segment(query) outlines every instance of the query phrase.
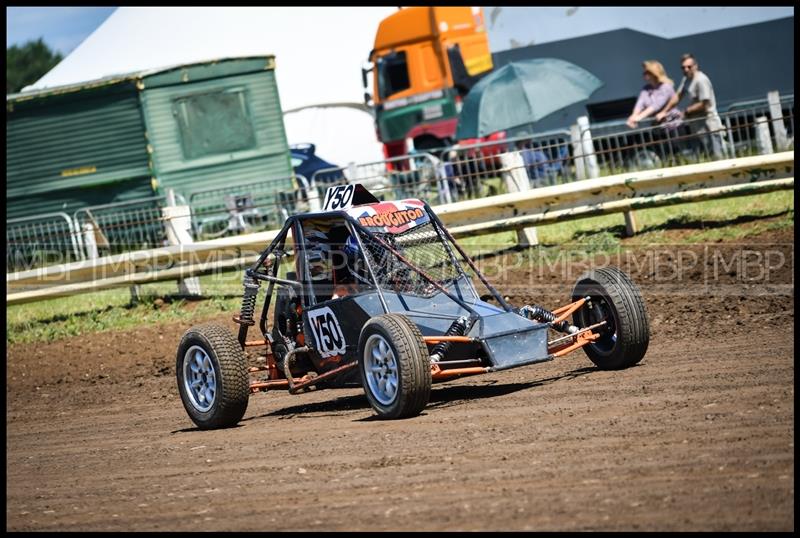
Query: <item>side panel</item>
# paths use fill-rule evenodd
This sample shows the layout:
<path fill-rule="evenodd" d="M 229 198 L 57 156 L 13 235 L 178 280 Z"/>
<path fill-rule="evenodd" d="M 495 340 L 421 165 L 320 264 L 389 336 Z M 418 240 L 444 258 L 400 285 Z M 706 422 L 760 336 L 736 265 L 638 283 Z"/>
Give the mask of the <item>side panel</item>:
<path fill-rule="evenodd" d="M 383 313 L 377 293 L 370 292 L 346 298 L 321 303 L 306 311 L 303 316 L 306 341 L 318 351 L 321 357 L 318 365 L 319 371 L 329 370 L 347 362 L 358 360 L 357 351 L 361 329 L 370 319 Z M 468 336 L 479 338 L 492 365 L 498 369 L 550 360 L 547 349 L 547 325 L 530 321 L 516 314 L 502 311 L 493 305 L 475 300 L 469 303 L 481 316 Z M 406 315 L 419 327 L 423 336 L 438 336 L 444 334 L 455 319 L 469 313 L 441 293 L 429 299 L 384 292 L 390 312 Z"/>
<path fill-rule="evenodd" d="M 161 189 L 173 188 L 188 198 L 191 191 L 257 182 L 269 179 L 285 178 L 282 183 L 274 185 L 276 190 L 293 190 L 291 165 L 274 70 L 263 70 L 258 72 L 155 88 L 146 88 L 142 95 L 144 109 L 155 172 Z M 187 147 L 202 147 L 202 139 L 193 141 L 193 145 L 187 145 L 185 124 L 182 132 L 181 115 L 185 112 L 180 105 L 194 98 L 202 105 L 202 95 L 225 95 L 225 91 L 241 103 L 237 109 L 237 124 L 224 125 L 232 137 L 242 135 L 237 130 L 246 130 L 248 143 L 236 150 L 198 155 L 196 151 L 187 153 Z M 204 133 L 193 133 L 197 137 L 202 137 Z M 237 147 L 234 140 L 230 147 Z"/>
<path fill-rule="evenodd" d="M 504 369 L 519 365 L 550 360 L 547 348 L 547 324 L 533 322 L 511 312 L 503 312 L 495 315 L 485 316 L 475 325 L 469 335 L 480 338 L 484 343 L 484 347 L 491 362 L 498 369 Z"/>
<path fill-rule="evenodd" d="M 55 190 L 51 192 L 35 193 L 14 198 L 7 199 L 7 219 L 17 218 L 56 212 L 66 212 L 71 218 L 77 210 L 86 207 L 152 197 L 154 194 L 149 176 L 142 176 L 133 179 L 101 185 Z"/>
<path fill-rule="evenodd" d="M 87 205 L 117 201 L 128 192 L 135 193 L 135 197 L 152 195 L 144 129 L 136 87 L 131 83 L 121 83 L 106 87 L 12 103 L 8 103 L 6 141 L 7 163 L 6 186 L 8 218 L 65 210 L 70 215 L 76 210 Z"/>
<path fill-rule="evenodd" d="M 360 296 L 349 297 L 317 304 L 303 313 L 303 321 L 306 343 L 319 352 L 321 360 L 318 366 L 321 371 L 332 369 L 337 366 L 358 359 L 357 352 L 361 328 L 370 318 L 381 314 L 382 310 L 377 293 L 368 293 Z"/>

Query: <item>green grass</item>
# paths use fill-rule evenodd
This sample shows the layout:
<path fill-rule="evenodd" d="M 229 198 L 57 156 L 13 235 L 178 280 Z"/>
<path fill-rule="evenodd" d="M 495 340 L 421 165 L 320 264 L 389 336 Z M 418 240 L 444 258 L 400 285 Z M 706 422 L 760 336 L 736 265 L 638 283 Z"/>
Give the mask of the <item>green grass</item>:
<path fill-rule="evenodd" d="M 141 285 L 138 304 L 132 304 L 130 288 L 121 288 L 7 307 L 6 344 L 54 340 L 61 338 L 109 330 L 123 330 L 145 324 L 162 323 L 184 320 L 189 321 L 224 312 L 236 313 L 240 305 L 241 289 L 241 275 L 238 271 L 200 277 L 201 287 L 206 299 L 189 302 L 176 296 L 178 290 L 176 281 Z"/>
<path fill-rule="evenodd" d="M 689 231 L 680 241 L 692 243 L 711 242 L 719 240 L 737 240 L 772 229 L 792 228 L 794 224 L 794 204 L 793 191 L 779 191 L 770 193 L 683 204 L 634 211 L 639 232 L 627 242 L 632 243 L 652 243 L 675 242 L 675 237 L 669 233 L 673 230 L 685 230 Z M 551 224 L 536 227 L 539 241 L 544 246 L 557 246 L 567 244 L 580 244 L 591 249 L 606 250 L 616 248 L 625 235 L 625 222 L 623 213 L 613 214 Z M 516 243 L 516 231 L 458 239 L 458 241 L 470 255 L 512 248 Z M 767 223 L 757 221 L 770 217 L 781 217 L 776 221 Z M 746 227 L 731 225 L 748 222 L 753 223 Z"/>
<path fill-rule="evenodd" d="M 7 307 L 6 344 L 45 341 L 102 331 L 127 329 L 146 324 L 193 320 L 222 313 L 236 313 L 240 307 L 242 271 L 200 277 L 203 293 L 210 298 L 189 303 L 173 297 L 178 290 L 175 281 L 142 285 L 139 304 L 132 305 L 129 288 L 122 288 Z M 623 239 L 625 227 L 622 213 L 546 225 L 537 227 L 539 242 L 556 254 L 561 245 L 579 245 L 583 252 L 615 251 L 630 244 L 675 243 L 674 229 L 686 232 L 679 241 L 689 243 L 712 242 L 720 240 L 734 241 L 769 230 L 794 228 L 794 202 L 792 190 L 779 192 L 640 210 L 635 213 L 640 232 L 634 238 Z M 516 246 L 516 232 L 502 233 L 462 239 L 458 241 L 472 257 L 500 251 Z"/>

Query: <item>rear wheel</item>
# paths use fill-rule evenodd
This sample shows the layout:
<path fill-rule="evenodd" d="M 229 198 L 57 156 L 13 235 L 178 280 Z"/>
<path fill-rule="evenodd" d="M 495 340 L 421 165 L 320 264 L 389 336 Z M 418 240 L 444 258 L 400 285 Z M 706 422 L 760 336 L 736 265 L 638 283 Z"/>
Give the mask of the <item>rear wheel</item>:
<path fill-rule="evenodd" d="M 362 329 L 359 344 L 359 366 L 363 388 L 370 403 L 380 418 L 387 419 L 405 418 L 418 415 L 422 411 L 429 401 L 432 380 L 429 355 L 418 327 L 406 317 L 398 314 L 385 314 L 372 319 Z"/>
<path fill-rule="evenodd" d="M 189 416 L 200 429 L 213 429 L 234 426 L 240 421 L 246 411 L 249 395 L 249 375 L 247 369 L 246 358 L 238 342 L 227 329 L 216 325 L 204 325 L 190 328 L 183 336 L 177 350 L 176 366 L 177 382 L 182 402 Z"/>
<path fill-rule="evenodd" d="M 580 308 L 573 316 L 573 324 L 581 328 L 606 320 L 606 324 L 593 331 L 600 334 L 600 338 L 583 348 L 590 360 L 600 368 L 610 370 L 626 368 L 638 363 L 644 356 L 649 343 L 649 325 L 643 300 L 639 290 L 625 273 L 613 266 L 587 272 L 576 283 L 572 296 L 573 302 L 588 295 L 591 299 L 590 303 Z"/>

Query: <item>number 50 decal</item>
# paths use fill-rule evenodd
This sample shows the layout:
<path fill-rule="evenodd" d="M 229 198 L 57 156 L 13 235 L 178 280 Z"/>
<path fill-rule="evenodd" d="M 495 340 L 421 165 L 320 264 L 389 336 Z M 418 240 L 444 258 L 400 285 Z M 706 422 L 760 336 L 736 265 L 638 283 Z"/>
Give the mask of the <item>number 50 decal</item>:
<path fill-rule="evenodd" d="M 308 313 L 309 320 L 317 347 L 322 357 L 326 357 L 344 354 L 346 345 L 343 334 L 337 319 L 332 311 L 329 307 L 325 307 Z"/>
<path fill-rule="evenodd" d="M 323 205 L 323 210 L 328 211 L 345 209 L 351 206 L 355 186 L 352 184 L 329 187 L 326 192 Z"/>

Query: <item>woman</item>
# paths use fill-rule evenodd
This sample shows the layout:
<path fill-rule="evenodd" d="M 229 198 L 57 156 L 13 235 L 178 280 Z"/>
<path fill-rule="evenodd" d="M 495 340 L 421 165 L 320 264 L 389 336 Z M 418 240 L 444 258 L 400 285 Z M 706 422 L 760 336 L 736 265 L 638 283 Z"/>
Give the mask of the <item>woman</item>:
<path fill-rule="evenodd" d="M 653 60 L 643 62 L 644 71 L 643 73 L 646 83 L 639 95 L 633 111 L 626 123 L 631 128 L 635 128 L 639 121 L 649 117 L 659 115 L 658 123 L 669 129 L 676 130 L 682 119 L 681 112 L 674 108 L 665 114 L 659 114 L 666 106 L 675 94 L 674 83 L 667 75 L 661 63 Z"/>

